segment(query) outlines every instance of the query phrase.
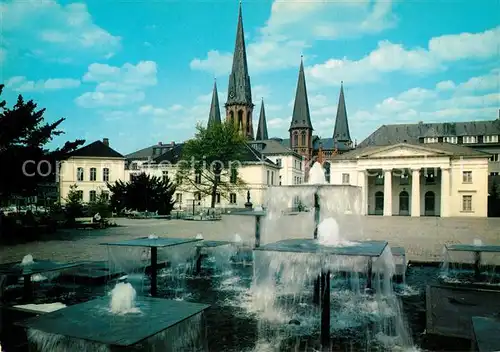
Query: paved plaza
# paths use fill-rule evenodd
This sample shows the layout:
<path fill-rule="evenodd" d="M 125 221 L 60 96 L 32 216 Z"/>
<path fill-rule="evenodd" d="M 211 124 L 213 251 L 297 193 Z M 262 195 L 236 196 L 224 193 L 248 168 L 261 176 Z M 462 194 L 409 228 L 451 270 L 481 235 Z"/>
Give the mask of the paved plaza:
<path fill-rule="evenodd" d="M 253 245 L 254 227 L 254 217 L 249 217 L 225 215 L 221 221 L 198 221 L 151 219 L 115 219 L 116 223 L 121 226 L 99 230 L 81 230 L 61 231 L 56 240 L 34 242 L 12 246 L 4 246 L 0 248 L 0 263 L 21 260 L 24 255 L 32 254 L 34 258 L 64 261 L 89 260 L 107 260 L 107 251 L 105 246 L 100 246 L 99 243 L 116 241 L 151 235 L 174 237 L 193 237 L 200 233 L 208 240 L 233 240 L 236 233 L 246 242 Z M 391 246 L 405 246 L 408 259 L 422 261 L 440 261 L 442 257 L 442 249 L 445 244 L 457 243 L 472 244 L 475 239 L 480 239 L 485 244 L 500 244 L 500 218 L 473 219 L 457 218 L 427 218 L 362 216 L 346 220 L 350 226 L 349 234 L 341 234 L 343 238 L 351 240 L 367 239 L 374 240 L 387 240 Z M 298 215 L 272 219 L 263 223 L 263 243 L 289 238 L 312 237 L 311 219 L 302 218 Z M 340 228 L 347 228 L 341 224 Z"/>

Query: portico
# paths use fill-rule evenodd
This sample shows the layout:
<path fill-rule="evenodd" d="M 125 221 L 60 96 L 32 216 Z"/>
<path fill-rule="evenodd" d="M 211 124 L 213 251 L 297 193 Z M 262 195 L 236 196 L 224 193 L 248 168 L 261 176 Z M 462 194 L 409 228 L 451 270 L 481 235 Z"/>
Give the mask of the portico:
<path fill-rule="evenodd" d="M 402 143 L 397 145 L 357 149 L 351 152 L 340 155 L 331 162 L 331 183 L 356 185 L 362 188 L 364 214 L 386 216 L 410 216 L 414 217 L 427 216 L 486 216 L 487 200 L 488 155 L 463 146 L 439 143 L 424 146 Z"/>

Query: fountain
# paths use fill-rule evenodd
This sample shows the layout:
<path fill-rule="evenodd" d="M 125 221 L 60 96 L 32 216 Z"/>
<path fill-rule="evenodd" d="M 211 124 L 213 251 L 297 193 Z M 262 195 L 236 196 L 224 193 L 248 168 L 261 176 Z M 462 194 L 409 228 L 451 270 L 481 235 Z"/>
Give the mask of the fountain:
<path fill-rule="evenodd" d="M 484 342 L 490 342 L 495 344 L 495 350 L 500 349 L 500 341 L 494 342 L 494 334 L 487 335 L 489 328 L 500 326 L 497 313 L 500 309 L 500 279 L 497 273 L 500 260 L 500 245 L 486 245 L 479 239 L 474 239 L 472 244 L 451 244 L 445 245 L 443 251 L 444 257 L 439 278 L 439 284 L 427 286 L 427 314 L 426 325 L 427 333 L 451 337 L 475 336 L 475 338 Z"/>
<path fill-rule="evenodd" d="M 395 273 L 395 263 L 390 249 L 386 241 L 351 241 L 350 238 L 362 238 L 357 217 L 361 215 L 361 190 L 357 187 L 326 184 L 321 164 L 315 163 L 310 171 L 309 183 L 305 185 L 270 187 L 268 194 L 267 210 L 260 247 L 254 247 L 254 281 L 251 288 L 250 309 L 262 319 L 259 334 L 264 343 L 295 343 L 309 336 L 314 336 L 319 329 L 322 348 L 330 348 L 332 333 L 335 338 L 342 338 L 346 332 L 356 330 L 362 341 L 375 340 L 380 344 L 408 347 L 412 345 L 401 311 L 400 304 L 392 289 L 392 278 Z M 297 198 L 307 207 L 303 217 L 286 218 L 287 226 L 280 222 L 285 216 L 283 210 L 289 207 L 291 199 Z M 309 227 L 311 238 L 289 238 L 298 235 L 305 228 L 300 224 L 305 220 L 314 225 Z M 296 232 L 288 233 L 282 230 L 288 227 Z M 312 283 L 312 301 L 309 289 Z M 340 234 L 349 235 L 348 240 Z"/>
<path fill-rule="evenodd" d="M 57 352 L 70 351 L 79 352 L 112 351 L 117 348 L 144 351 L 178 351 L 182 350 L 197 351 L 206 351 L 205 341 L 206 341 L 203 312 L 210 307 L 204 304 L 183 302 L 147 297 L 137 297 L 135 289 L 128 283 L 118 283 L 110 293 L 110 298 L 100 298 L 65 308 L 20 322 L 16 324 L 28 329 L 28 341 L 38 352 Z"/>

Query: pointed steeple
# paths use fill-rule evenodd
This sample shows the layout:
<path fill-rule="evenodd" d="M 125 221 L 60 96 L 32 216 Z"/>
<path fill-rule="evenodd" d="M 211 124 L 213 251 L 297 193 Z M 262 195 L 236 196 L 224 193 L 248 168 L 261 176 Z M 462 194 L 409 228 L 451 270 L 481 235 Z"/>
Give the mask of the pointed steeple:
<path fill-rule="evenodd" d="M 343 82 L 341 82 L 341 86 L 338 105 L 335 124 L 334 129 L 333 137 L 335 141 L 339 142 L 348 143 L 352 143 L 349 130 L 346 107 L 345 99 L 344 95 Z"/>
<path fill-rule="evenodd" d="M 312 123 L 311 123 L 306 84 L 303 61 L 301 56 L 301 61 L 300 65 L 299 74 L 293 111 L 291 124 L 289 130 L 296 128 L 304 128 L 308 129 L 313 130 Z"/>
<path fill-rule="evenodd" d="M 242 7 L 240 1 L 235 47 L 233 57 L 233 61 L 232 70 L 229 78 L 228 91 L 228 97 L 226 106 L 236 104 L 240 105 L 253 106 L 252 101 L 250 78 L 248 73 L 248 69 L 243 25 L 242 12 Z"/>
<path fill-rule="evenodd" d="M 218 94 L 216 81 L 214 81 L 214 84 L 212 98 L 209 116 L 208 123 L 208 125 L 216 124 L 220 124 L 221 122 L 221 118 L 220 111 Z"/>
<path fill-rule="evenodd" d="M 255 136 L 256 140 L 265 140 L 269 139 L 268 136 L 267 123 L 265 113 L 264 101 L 262 100 L 260 114 L 259 120 L 256 137 Z"/>

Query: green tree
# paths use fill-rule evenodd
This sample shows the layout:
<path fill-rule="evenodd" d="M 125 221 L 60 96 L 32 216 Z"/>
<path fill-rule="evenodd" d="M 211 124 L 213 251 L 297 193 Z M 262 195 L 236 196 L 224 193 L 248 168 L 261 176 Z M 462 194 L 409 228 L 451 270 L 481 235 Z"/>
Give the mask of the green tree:
<path fill-rule="evenodd" d="M 225 123 L 211 125 L 207 128 L 200 125 L 197 126 L 197 132 L 194 139 L 187 141 L 183 147 L 181 158 L 178 171 L 179 175 L 178 179 L 179 185 L 182 189 L 189 190 L 195 189 L 203 195 L 211 197 L 211 208 L 215 207 L 217 192 L 227 199 L 229 193 L 240 191 L 245 188 L 245 183 L 239 176 L 238 170 L 240 165 L 240 161 L 249 150 L 245 139 L 230 121 Z"/>
<path fill-rule="evenodd" d="M 141 173 L 133 178 L 130 182 L 117 181 L 113 184 L 108 184 L 108 187 L 112 193 L 111 200 L 111 206 L 121 212 L 125 208 L 143 212 L 146 211 L 158 212 L 159 215 L 170 215 L 176 201 L 172 198 L 176 191 L 176 187 L 168 177 L 164 180 L 158 177 Z"/>
<path fill-rule="evenodd" d="M 70 152 L 74 150 L 84 143 L 84 140 L 76 140 L 72 142 L 66 142 L 63 147 L 50 151 L 44 147 L 56 136 L 63 134 L 62 130 L 58 130 L 59 126 L 65 119 L 61 118 L 52 123 L 44 122 L 45 109 L 37 109 L 37 104 L 30 100 L 26 102 L 20 94 L 16 103 L 12 108 L 8 108 L 6 101 L 0 99 L 0 165 L 8 165 L 10 171 L 0 173 L 0 200 L 9 199 L 13 196 L 36 196 L 37 186 L 41 183 L 55 181 L 57 161 L 64 160 Z M 0 85 L 0 96 L 5 85 Z M 37 172 L 37 165 L 41 165 L 40 172 Z"/>
<path fill-rule="evenodd" d="M 83 204 L 81 194 L 78 189 L 78 187 L 76 184 L 71 186 L 67 196 L 65 200 L 65 208 L 66 214 L 70 221 L 74 221 L 74 219 L 83 215 Z"/>
<path fill-rule="evenodd" d="M 89 202 L 88 207 L 89 205 L 89 211 L 91 216 L 98 214 L 104 219 L 111 217 L 112 214 L 110 206 L 110 202 L 106 194 L 102 192 L 98 193 L 96 197 L 95 201 Z"/>

